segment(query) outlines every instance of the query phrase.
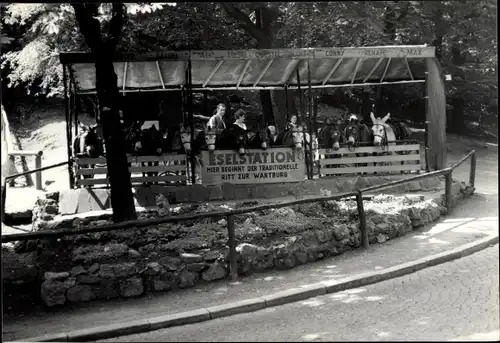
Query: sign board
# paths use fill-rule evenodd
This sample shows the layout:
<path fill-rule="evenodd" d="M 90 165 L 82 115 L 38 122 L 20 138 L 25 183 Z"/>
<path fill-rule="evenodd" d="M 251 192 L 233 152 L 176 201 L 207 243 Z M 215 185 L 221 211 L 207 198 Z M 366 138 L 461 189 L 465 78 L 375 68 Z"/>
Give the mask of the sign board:
<path fill-rule="evenodd" d="M 271 148 L 266 150 L 256 149 L 247 150 L 246 155 L 240 156 L 236 151 L 228 150 L 202 151 L 202 182 L 206 185 L 216 185 L 224 183 L 239 184 L 252 184 L 271 183 L 294 182 L 304 181 L 305 175 L 305 154 L 303 150 L 299 151 L 292 148 Z"/>

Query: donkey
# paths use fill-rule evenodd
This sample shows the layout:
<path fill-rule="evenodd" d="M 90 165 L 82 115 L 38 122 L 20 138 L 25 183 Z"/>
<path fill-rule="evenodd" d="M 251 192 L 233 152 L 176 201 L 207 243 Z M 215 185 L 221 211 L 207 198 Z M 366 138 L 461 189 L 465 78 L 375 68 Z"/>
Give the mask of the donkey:
<path fill-rule="evenodd" d="M 221 149 L 236 150 L 242 156 L 246 154 L 246 148 L 248 145 L 248 138 L 245 130 L 236 125 L 231 125 L 231 126 L 222 131 L 216 142 L 216 148 Z"/>
<path fill-rule="evenodd" d="M 286 129 L 278 134 L 276 138 L 275 145 L 276 146 L 292 147 L 296 149 L 302 149 L 303 145 L 303 139 L 304 135 L 302 126 L 297 126 L 297 128 L 290 128 Z"/>
<path fill-rule="evenodd" d="M 343 137 L 344 141 L 347 145 L 350 151 L 355 151 L 359 144 L 365 145 L 371 144 L 372 137 L 371 130 L 362 122 L 362 118 L 358 119 L 356 115 L 352 114 L 344 128 L 343 133 Z M 355 155 L 356 157 L 367 156 L 370 154 L 366 153 L 356 153 Z M 355 164 L 358 166 L 367 166 L 367 163 Z"/>
<path fill-rule="evenodd" d="M 385 122 L 390 118 L 390 113 L 389 113 L 381 119 L 378 116 L 376 119 L 372 111 L 370 115 L 373 124 L 372 128 L 373 140 L 373 145 L 381 148 L 383 151 L 388 150 L 389 146 L 396 145 L 396 136 L 392 127 L 392 126 Z M 394 155 L 391 151 L 386 153 L 390 155 Z M 387 164 L 391 164 L 390 162 Z"/>
<path fill-rule="evenodd" d="M 335 123 L 329 118 L 326 121 L 326 125 L 319 129 L 318 134 L 318 138 L 319 148 L 326 149 L 326 154 L 319 156 L 320 159 L 331 158 L 341 158 L 341 154 L 331 154 L 331 151 L 337 151 L 340 149 L 340 145 L 343 140 L 342 129 L 342 125 L 340 120 Z M 332 167 L 336 167 L 336 165 L 325 165 L 326 168 Z"/>
<path fill-rule="evenodd" d="M 140 139 L 136 143 L 134 147 L 136 154 L 140 156 L 161 156 L 163 153 L 164 143 L 165 145 L 164 139 L 165 135 L 164 135 L 157 129 L 155 125 L 152 125 L 151 127 L 142 130 L 140 135 Z M 146 172 L 143 172 L 143 177 L 147 176 L 149 177 L 158 176 L 160 172 L 156 171 L 150 171 Z M 148 167 L 159 166 L 159 161 L 149 161 L 147 163 Z M 145 162 L 141 162 L 141 166 L 145 166 L 147 164 Z M 155 181 L 154 183 L 156 184 L 159 182 Z"/>
<path fill-rule="evenodd" d="M 85 125 L 78 121 L 78 125 L 81 130 L 76 136 L 73 142 L 73 151 L 74 157 L 79 158 L 97 158 L 104 155 L 104 148 L 102 140 L 99 136 L 97 132 L 99 124 L 95 124 L 91 126 Z M 89 165 L 81 165 L 82 168 L 94 168 L 95 164 L 91 164 Z M 83 175 L 83 179 L 93 178 L 93 175 Z"/>
<path fill-rule="evenodd" d="M 256 129 L 251 131 L 247 133 L 248 143 L 248 147 L 252 149 L 260 149 L 265 150 L 270 147 L 271 147 L 274 142 L 272 140 L 269 133 L 269 129 L 267 128 L 263 129 L 259 128 Z"/>

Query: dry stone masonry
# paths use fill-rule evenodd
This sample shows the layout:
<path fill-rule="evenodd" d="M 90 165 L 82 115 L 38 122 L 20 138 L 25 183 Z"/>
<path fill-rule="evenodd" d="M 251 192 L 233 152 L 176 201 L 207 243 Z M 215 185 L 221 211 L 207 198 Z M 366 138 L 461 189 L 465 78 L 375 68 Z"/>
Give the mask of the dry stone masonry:
<path fill-rule="evenodd" d="M 182 223 L 154 225 L 147 227 L 70 236 L 55 240 L 44 240 L 2 245 L 4 292 L 19 293 L 20 284 L 37 291 L 30 299 L 41 302 L 49 307 L 101 299 L 136 297 L 149 292 L 163 292 L 192 287 L 201 282 L 210 282 L 227 278 L 229 270 L 226 219 L 205 219 Z M 286 269 L 341 253 L 361 246 L 361 235 L 355 200 L 322 202 L 250 213 L 235 217 L 238 260 L 238 272 L 243 275 L 272 268 Z M 429 200 L 417 195 L 397 196 L 393 195 L 379 195 L 364 203 L 370 244 L 382 243 L 437 220 L 446 210 L 439 195 Z M 58 221 L 56 226 L 52 220 L 38 228 L 96 225 L 109 222 L 106 218 L 95 217 Z M 36 221 L 57 211 L 55 195 L 38 201 Z M 192 205 L 188 212 L 205 212 L 256 204 L 251 202 L 247 204 L 230 204 L 218 206 L 207 204 Z M 453 203 L 473 193 L 474 189 L 456 181 L 452 187 Z M 178 215 L 187 210 L 172 209 L 165 199 L 158 198 L 161 209 L 169 208 L 169 213 L 160 215 Z M 147 219 L 159 215 L 155 211 L 141 213 L 141 218 Z"/>

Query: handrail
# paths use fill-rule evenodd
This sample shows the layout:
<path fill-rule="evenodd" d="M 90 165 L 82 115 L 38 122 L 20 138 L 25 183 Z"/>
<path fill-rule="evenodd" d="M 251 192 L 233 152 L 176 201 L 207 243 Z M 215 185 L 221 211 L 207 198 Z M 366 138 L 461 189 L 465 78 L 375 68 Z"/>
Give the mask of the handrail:
<path fill-rule="evenodd" d="M 62 162 L 48 166 L 35 169 L 25 172 L 12 175 L 5 177 L 6 180 L 12 179 L 29 174 L 43 171 L 54 168 L 66 165 L 69 163 L 66 161 L 64 162 Z"/>
<path fill-rule="evenodd" d="M 105 232 L 115 230 L 127 229 L 133 227 L 142 227 L 146 226 L 194 220 L 215 217 L 231 216 L 260 211 L 273 208 L 280 208 L 320 201 L 325 201 L 336 200 L 358 194 L 355 192 L 346 192 L 334 195 L 289 201 L 277 204 L 268 204 L 244 208 L 187 215 L 172 216 L 163 218 L 158 218 L 146 220 L 134 220 L 94 227 L 88 227 L 76 229 L 64 230 L 50 230 L 24 233 L 1 236 L 2 243 L 20 240 L 36 239 L 53 237 L 58 237 L 98 232 Z"/>
<path fill-rule="evenodd" d="M 406 179 L 393 181 L 382 185 L 373 186 L 358 190 L 354 192 L 347 192 L 334 195 L 317 197 L 284 202 L 277 204 L 269 204 L 237 209 L 188 215 L 175 216 L 145 220 L 136 220 L 117 223 L 95 227 L 87 227 L 74 229 L 50 230 L 8 235 L 1 235 L 1 243 L 24 240 L 46 238 L 51 238 L 97 232 L 105 232 L 115 230 L 126 229 L 134 227 L 143 227 L 151 225 L 195 220 L 197 219 L 219 217 L 227 217 L 227 222 L 230 268 L 230 273 L 232 280 L 238 279 L 237 268 L 237 261 L 234 216 L 247 213 L 260 211 L 275 208 L 280 208 L 321 201 L 325 201 L 338 200 L 355 195 L 360 223 L 360 228 L 363 248 L 369 247 L 368 231 L 367 231 L 365 214 L 363 204 L 363 193 L 370 191 L 383 189 L 431 177 L 444 175 L 446 183 L 445 188 L 445 198 L 447 210 L 451 210 L 452 203 L 451 198 L 452 173 L 454 169 L 471 157 L 470 175 L 469 182 L 471 186 L 474 186 L 475 171 L 476 165 L 476 153 L 474 149 L 452 166 L 445 169 L 414 176 Z M 67 164 L 65 161 L 59 165 Z"/>
<path fill-rule="evenodd" d="M 41 156 L 43 155 L 43 151 L 39 151 L 21 150 L 14 150 L 10 152 L 9 151 L 8 155 L 23 156 Z"/>
<path fill-rule="evenodd" d="M 431 172 L 417 175 L 404 179 L 392 181 L 381 185 L 376 185 L 368 187 L 361 189 L 362 192 L 367 192 L 384 189 L 391 188 L 403 184 L 407 183 L 421 180 L 429 177 L 436 176 L 440 176 L 448 174 L 452 168 L 447 168 L 440 170 Z"/>

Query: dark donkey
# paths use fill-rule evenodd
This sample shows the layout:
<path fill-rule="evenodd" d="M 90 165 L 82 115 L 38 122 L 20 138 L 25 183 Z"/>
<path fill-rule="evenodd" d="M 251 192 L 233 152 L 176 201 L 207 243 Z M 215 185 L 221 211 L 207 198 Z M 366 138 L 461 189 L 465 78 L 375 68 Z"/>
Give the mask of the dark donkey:
<path fill-rule="evenodd" d="M 99 125 L 95 124 L 91 126 L 85 125 L 80 122 L 78 122 L 81 132 L 77 134 L 73 142 L 73 153 L 75 158 L 97 158 L 104 155 L 104 148 L 102 140 L 99 136 L 97 132 Z M 90 164 L 88 165 L 80 165 L 80 168 L 94 168 L 95 164 Z M 89 178 L 93 178 L 93 174 L 84 174 L 83 177 L 85 179 Z"/>
<path fill-rule="evenodd" d="M 160 156 L 163 154 L 164 140 L 164 135 L 157 129 L 155 125 L 148 128 L 141 131 L 140 140 L 136 143 L 135 148 L 137 155 L 142 156 Z M 148 172 L 143 172 L 143 176 L 153 177 L 159 175 L 159 171 L 146 171 Z M 149 161 L 147 163 L 148 167 L 159 166 L 159 161 Z M 145 166 L 146 162 L 141 162 L 141 166 Z M 159 182 L 155 181 L 154 183 L 156 184 Z"/>
<path fill-rule="evenodd" d="M 215 146 L 219 149 L 236 150 L 240 155 L 244 155 L 246 152 L 246 148 L 248 145 L 248 140 L 247 135 L 245 130 L 236 125 L 232 125 L 226 129 L 222 131 L 222 132 L 218 138 Z"/>
<path fill-rule="evenodd" d="M 263 129 L 259 127 L 257 127 L 257 128 L 248 133 L 247 138 L 248 136 L 248 147 L 252 149 L 261 149 L 266 150 L 266 149 L 271 147 L 272 145 L 272 140 L 270 136 L 270 133 L 268 128 Z"/>
<path fill-rule="evenodd" d="M 318 133 L 318 140 L 319 148 L 326 149 L 326 154 L 319 156 L 320 160 L 322 159 L 335 158 L 341 158 L 341 154 L 331 154 L 332 151 L 338 151 L 340 148 L 340 144 L 342 141 L 342 120 L 338 120 L 334 123 L 329 117 L 326 121 L 326 125 L 321 128 Z M 336 167 L 336 165 L 326 165 L 323 167 L 327 168 Z"/>
<path fill-rule="evenodd" d="M 343 135 L 344 141 L 347 145 L 350 151 L 354 152 L 359 145 L 368 146 L 372 144 L 372 139 L 373 139 L 371 131 L 366 124 L 363 123 L 362 116 L 359 120 L 356 115 L 352 114 L 350 117 L 348 122 L 344 128 Z M 369 153 L 356 153 L 355 156 L 358 157 L 365 157 L 369 155 Z M 355 166 L 368 166 L 368 163 L 359 163 Z"/>

